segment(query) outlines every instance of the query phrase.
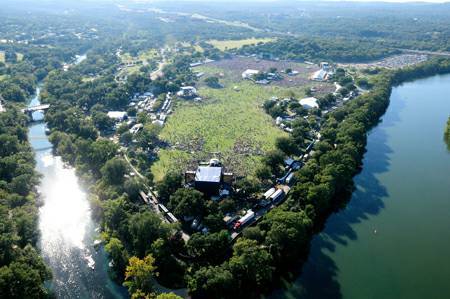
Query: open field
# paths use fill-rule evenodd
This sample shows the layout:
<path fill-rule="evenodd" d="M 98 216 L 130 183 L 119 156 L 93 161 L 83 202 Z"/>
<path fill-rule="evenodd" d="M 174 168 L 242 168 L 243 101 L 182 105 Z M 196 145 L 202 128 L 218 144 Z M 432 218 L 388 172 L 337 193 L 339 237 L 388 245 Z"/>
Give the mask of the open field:
<path fill-rule="evenodd" d="M 254 69 L 262 71 L 267 71 L 273 67 L 279 71 L 283 71 L 288 68 L 300 72 L 294 76 L 289 76 L 283 73 L 283 79 L 278 81 L 271 82 L 269 86 L 280 93 L 279 97 L 285 96 L 304 97 L 305 88 L 310 87 L 314 87 L 318 90 L 316 96 L 324 95 L 335 90 L 334 84 L 327 82 L 316 82 L 309 80 L 310 75 L 319 69 L 319 66 L 287 61 L 281 61 L 261 60 L 253 58 L 243 57 L 235 57 L 231 59 L 217 61 L 201 66 L 195 67 L 193 71 L 206 73 L 204 77 L 211 76 L 215 76 L 219 77 L 222 84 L 234 84 L 242 82 L 242 72 L 248 69 Z"/>
<path fill-rule="evenodd" d="M 239 175 L 253 175 L 260 162 L 263 153 L 274 148 L 274 143 L 277 137 L 287 134 L 275 126 L 273 119 L 262 110 L 262 103 L 273 96 L 281 98 L 288 97 L 300 98 L 305 97 L 305 91 L 307 87 L 314 87 L 318 90 L 313 96 L 320 96 L 335 90 L 334 84 L 327 82 L 314 82 L 308 79 L 309 75 L 319 68 L 316 66 L 293 62 L 258 60 L 240 57 L 231 59 L 218 61 L 193 68 L 195 72 L 201 72 L 206 73 L 197 85 L 202 101 L 197 103 L 190 101 L 181 100 L 175 105 L 173 114 L 168 120 L 159 137 L 169 144 L 169 148 L 161 149 L 158 155 L 158 159 L 151 168 L 157 182 L 170 170 L 181 172 L 192 168 L 198 160 L 209 160 L 217 151 L 219 157 L 227 168 Z M 243 80 L 241 74 L 245 69 L 252 68 L 267 71 L 270 67 L 275 67 L 280 70 L 291 68 L 299 72 L 297 76 L 284 76 L 283 80 L 273 82 L 269 85 L 258 85 L 248 80 Z M 203 80 L 209 76 L 218 76 L 224 88 L 215 89 L 207 87 Z"/>
<path fill-rule="evenodd" d="M 5 52 L 4 51 L 0 51 L 0 62 L 5 63 Z"/>
<path fill-rule="evenodd" d="M 161 150 L 158 156 L 159 160 L 152 166 L 152 172 L 158 182 L 168 170 L 183 171 L 198 160 L 204 160 L 212 157 L 212 152 L 220 152 L 219 156 L 227 168 L 239 175 L 252 174 L 257 166 L 263 153 L 274 148 L 274 142 L 277 137 L 286 134 L 275 126 L 271 117 L 264 112 L 261 106 L 265 99 L 276 94 L 269 88 L 262 88 L 249 82 L 241 82 L 239 91 L 233 90 L 233 85 L 222 89 L 200 88 L 200 93 L 204 100 L 198 103 L 184 101 L 177 104 L 172 115 L 161 133 L 160 137 L 171 145 L 171 148 Z"/>
<path fill-rule="evenodd" d="M 270 42 L 275 40 L 272 38 L 248 38 L 250 39 L 232 40 L 211 40 L 207 42 L 222 51 L 232 49 L 236 49 L 246 45 L 254 45 L 260 43 L 265 43 Z"/>

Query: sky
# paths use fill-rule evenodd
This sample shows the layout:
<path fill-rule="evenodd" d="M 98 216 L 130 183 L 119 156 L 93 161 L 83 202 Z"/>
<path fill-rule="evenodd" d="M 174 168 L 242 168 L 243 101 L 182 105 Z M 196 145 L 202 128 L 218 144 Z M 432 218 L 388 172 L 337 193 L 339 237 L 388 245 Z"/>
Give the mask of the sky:
<path fill-rule="evenodd" d="M 343 2 L 341 1 L 350 2 L 379 2 L 400 3 L 416 2 L 437 3 L 449 3 L 450 1 L 450 0 L 321 0 L 324 1 Z M 279 0 L 177 0 L 180 1 L 194 1 L 203 2 L 201 1 L 210 2 L 275 2 Z M 156 1 L 148 0 L 128 0 L 131 2 L 156 2 Z M 158 1 L 157 2 L 172 1 L 173 3 L 173 0 L 157 0 Z M 293 0 L 293 2 L 301 2 L 302 0 L 297 0 Z M 302 1 L 309 1 L 313 1 L 311 0 L 304 0 Z"/>

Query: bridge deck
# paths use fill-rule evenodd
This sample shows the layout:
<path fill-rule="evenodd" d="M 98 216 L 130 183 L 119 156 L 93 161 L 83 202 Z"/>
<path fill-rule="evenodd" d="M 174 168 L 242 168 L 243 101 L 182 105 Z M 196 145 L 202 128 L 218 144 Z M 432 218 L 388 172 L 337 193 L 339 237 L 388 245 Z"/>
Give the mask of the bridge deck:
<path fill-rule="evenodd" d="M 37 111 L 42 110 L 47 110 L 50 106 L 50 104 L 41 104 L 43 105 L 39 105 L 28 107 L 24 109 L 22 109 L 23 114 L 24 113 Z"/>

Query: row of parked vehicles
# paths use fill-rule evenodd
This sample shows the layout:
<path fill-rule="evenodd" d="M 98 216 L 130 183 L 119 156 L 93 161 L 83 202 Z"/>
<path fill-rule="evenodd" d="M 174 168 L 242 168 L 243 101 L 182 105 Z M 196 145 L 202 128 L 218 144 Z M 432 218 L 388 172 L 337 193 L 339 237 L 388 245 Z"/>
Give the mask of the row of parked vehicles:
<path fill-rule="evenodd" d="M 283 189 L 273 187 L 264 193 L 263 198 L 253 209 L 260 209 L 265 208 L 271 205 L 277 205 L 285 198 L 285 193 Z M 256 219 L 256 213 L 251 209 L 247 211 L 245 215 L 240 218 L 234 223 L 233 228 L 235 230 L 237 230 Z"/>
<path fill-rule="evenodd" d="M 174 223 L 178 222 L 178 219 L 162 204 L 158 204 L 158 208 L 160 211 L 164 216 L 170 223 Z"/>

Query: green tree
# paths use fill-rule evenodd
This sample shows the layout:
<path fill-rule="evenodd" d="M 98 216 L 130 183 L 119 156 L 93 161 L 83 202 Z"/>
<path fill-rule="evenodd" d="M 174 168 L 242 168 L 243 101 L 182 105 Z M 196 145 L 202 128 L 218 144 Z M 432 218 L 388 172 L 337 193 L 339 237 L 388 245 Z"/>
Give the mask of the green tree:
<path fill-rule="evenodd" d="M 209 233 L 205 235 L 200 233 L 196 233 L 192 235 L 187 244 L 187 248 L 188 254 L 198 262 L 202 264 L 217 264 L 223 261 L 229 248 L 230 237 L 228 232 L 225 229 L 217 233 Z"/>
<path fill-rule="evenodd" d="M 154 265 L 155 261 L 152 255 L 147 255 L 144 259 L 140 259 L 134 256 L 129 259 L 129 263 L 126 269 L 124 286 L 126 286 L 133 298 L 139 298 L 132 295 L 136 293 L 142 294 L 142 291 L 145 295 L 152 293 L 153 289 L 153 276 L 156 275 L 156 268 Z"/>
<path fill-rule="evenodd" d="M 449 116 L 447 123 L 444 134 L 444 140 L 446 141 L 448 149 L 450 150 L 450 118 Z"/>
<path fill-rule="evenodd" d="M 100 131 L 104 131 L 108 130 L 112 128 L 114 124 L 114 120 L 111 119 L 106 113 L 102 112 L 96 112 L 92 114 L 92 120 L 94 124 Z"/>
<path fill-rule="evenodd" d="M 239 239 L 233 247 L 233 255 L 229 262 L 229 267 L 234 277 L 239 283 L 238 289 L 245 294 L 247 289 L 251 294 L 251 292 L 259 293 L 263 290 L 268 288 L 272 280 L 272 276 L 274 268 L 272 265 L 272 258 L 267 249 L 260 245 L 259 246 L 255 240 Z"/>
<path fill-rule="evenodd" d="M 182 187 L 182 177 L 179 173 L 173 172 L 168 172 L 164 177 L 161 182 L 159 182 L 156 186 L 159 198 L 160 198 L 164 201 L 168 201 L 170 197 L 170 195 L 174 193 L 178 189 Z"/>
<path fill-rule="evenodd" d="M 283 211 L 279 209 L 275 209 L 267 213 L 261 224 L 261 228 L 266 231 L 266 245 L 270 247 L 278 264 L 289 263 L 295 259 L 300 254 L 306 252 L 307 246 L 310 239 L 312 222 L 306 215 L 304 212 L 299 212 Z"/>
<path fill-rule="evenodd" d="M 233 291 L 236 287 L 236 282 L 234 278 L 232 273 L 226 268 L 222 266 L 208 267 L 203 267 L 198 270 L 192 275 L 188 279 L 188 286 L 190 294 L 195 298 L 205 299 L 214 298 L 220 299 L 221 298 L 232 298 Z"/>
<path fill-rule="evenodd" d="M 186 188 L 179 188 L 175 193 L 170 196 L 169 204 L 168 204 L 171 209 L 173 209 L 173 213 L 178 217 L 194 217 L 203 215 L 205 208 L 205 203 L 204 198 L 202 193 L 194 189 Z"/>
<path fill-rule="evenodd" d="M 112 237 L 106 245 L 105 248 L 106 251 L 109 255 L 112 261 L 113 267 L 112 267 L 116 276 L 118 279 L 122 279 L 128 262 L 128 254 L 122 243 L 119 239 Z"/>
<path fill-rule="evenodd" d="M 287 155 L 294 155 L 298 153 L 298 147 L 295 143 L 293 139 L 289 137 L 283 137 L 278 137 L 275 142 L 277 148 Z"/>
<path fill-rule="evenodd" d="M 163 224 L 159 216 L 154 213 L 149 211 L 144 211 L 146 212 L 137 213 L 131 216 L 128 221 L 128 225 L 130 242 L 132 246 L 133 250 L 138 257 L 141 257 L 145 255 L 151 247 L 151 245 L 156 239 L 161 238 L 167 238 L 171 230 L 169 225 Z"/>
<path fill-rule="evenodd" d="M 212 88 L 216 88 L 220 87 L 219 78 L 214 76 L 210 76 L 212 77 L 208 77 L 204 80 L 207 85 L 208 86 Z"/>
<path fill-rule="evenodd" d="M 114 185 L 118 185 L 123 183 L 125 179 L 124 176 L 127 172 L 128 166 L 127 162 L 120 158 L 114 158 L 112 159 L 107 161 L 103 167 L 101 169 L 102 176 L 105 181 L 109 184 Z"/>

